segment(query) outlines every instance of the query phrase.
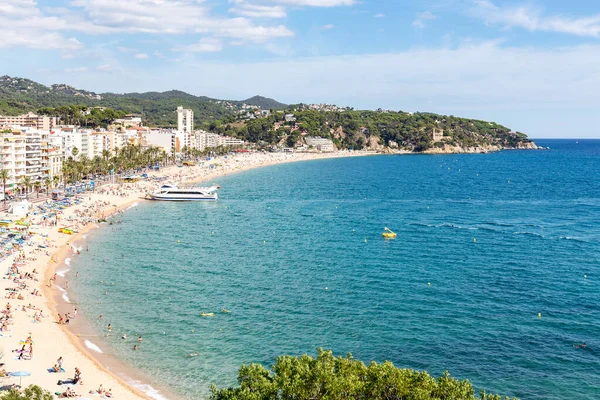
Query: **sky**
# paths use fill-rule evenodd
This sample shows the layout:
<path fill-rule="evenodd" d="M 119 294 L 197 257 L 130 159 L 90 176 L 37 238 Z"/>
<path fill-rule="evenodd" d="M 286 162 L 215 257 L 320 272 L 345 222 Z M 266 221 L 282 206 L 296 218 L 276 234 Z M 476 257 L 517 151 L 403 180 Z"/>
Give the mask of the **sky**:
<path fill-rule="evenodd" d="M 243 99 L 259 94 L 287 103 L 326 103 L 365 109 L 379 108 L 408 111 L 425 111 L 494 121 L 537 138 L 568 137 L 600 137 L 600 1 L 594 0 L 180 0 L 0 0 L 0 74 L 29 78 L 44 84 L 64 83 L 95 92 L 131 92 L 179 90 L 220 99 Z"/>

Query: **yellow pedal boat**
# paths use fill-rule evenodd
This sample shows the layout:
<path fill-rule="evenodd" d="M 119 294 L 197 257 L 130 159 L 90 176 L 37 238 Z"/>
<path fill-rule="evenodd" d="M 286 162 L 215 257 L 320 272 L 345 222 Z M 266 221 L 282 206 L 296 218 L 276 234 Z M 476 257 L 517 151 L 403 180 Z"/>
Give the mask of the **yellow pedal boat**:
<path fill-rule="evenodd" d="M 384 231 L 382 234 L 383 237 L 387 239 L 392 239 L 396 238 L 397 234 L 392 231 L 388 228 L 386 227 L 385 226 Z"/>

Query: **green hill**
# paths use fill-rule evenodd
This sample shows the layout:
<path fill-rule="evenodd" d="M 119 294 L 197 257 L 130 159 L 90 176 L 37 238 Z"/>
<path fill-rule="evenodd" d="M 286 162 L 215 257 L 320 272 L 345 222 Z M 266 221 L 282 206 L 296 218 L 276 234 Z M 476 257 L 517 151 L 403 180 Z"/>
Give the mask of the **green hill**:
<path fill-rule="evenodd" d="M 1 76 L 0 81 L 0 115 L 15 115 L 30 111 L 35 111 L 47 107 L 56 107 L 76 104 L 89 107 L 102 106 L 129 113 L 141 114 L 146 124 L 168 127 L 176 125 L 176 111 L 177 106 L 193 109 L 196 124 L 211 120 L 231 119 L 242 103 L 256 105 L 262 108 L 280 108 L 286 106 L 272 99 L 256 96 L 244 101 L 225 101 L 202 96 L 197 96 L 176 90 L 161 92 L 131 93 L 118 94 L 114 93 L 96 93 L 78 89 L 65 84 L 56 84 L 49 87 L 24 78 Z"/>
<path fill-rule="evenodd" d="M 238 103 L 243 103 L 258 106 L 262 109 L 268 110 L 271 109 L 285 109 L 288 105 L 279 102 L 273 99 L 257 95 L 247 99 Z"/>

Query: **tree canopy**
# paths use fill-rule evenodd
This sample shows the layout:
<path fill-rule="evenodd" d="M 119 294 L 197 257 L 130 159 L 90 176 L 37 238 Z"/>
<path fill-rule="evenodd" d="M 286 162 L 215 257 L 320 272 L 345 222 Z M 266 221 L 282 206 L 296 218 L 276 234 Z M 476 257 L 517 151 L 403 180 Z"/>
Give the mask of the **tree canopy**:
<path fill-rule="evenodd" d="M 7 392 L 0 397 L 0 400 L 51 400 L 55 397 L 49 392 L 44 390 L 40 387 L 36 385 L 32 385 L 26 388 L 25 388 L 23 393 L 16 390 L 11 390 Z"/>
<path fill-rule="evenodd" d="M 332 352 L 319 349 L 316 359 L 306 354 L 300 357 L 288 356 L 278 357 L 271 371 L 258 364 L 245 365 L 240 368 L 238 376 L 239 387 L 225 388 L 220 389 L 212 385 L 210 400 L 345 400 L 350 399 L 363 400 L 511 400 L 507 398 L 481 391 L 478 397 L 471 383 L 467 380 L 459 380 L 451 377 L 447 371 L 437 379 L 424 372 L 397 368 L 390 362 L 365 364 L 355 359 L 349 354 L 345 357 L 335 357 Z"/>

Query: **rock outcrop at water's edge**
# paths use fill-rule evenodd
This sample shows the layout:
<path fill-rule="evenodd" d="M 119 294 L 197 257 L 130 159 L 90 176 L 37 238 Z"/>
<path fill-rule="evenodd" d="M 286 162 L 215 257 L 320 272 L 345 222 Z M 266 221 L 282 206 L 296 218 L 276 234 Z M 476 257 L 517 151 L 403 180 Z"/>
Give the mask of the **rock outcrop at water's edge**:
<path fill-rule="evenodd" d="M 432 147 L 420 153 L 423 154 L 465 154 L 488 153 L 504 150 L 540 150 L 544 148 L 538 146 L 533 142 L 528 142 L 526 143 L 520 143 L 514 147 L 503 147 L 496 145 L 485 145 L 469 147 L 465 147 L 448 145 L 447 144 L 442 147 Z"/>

